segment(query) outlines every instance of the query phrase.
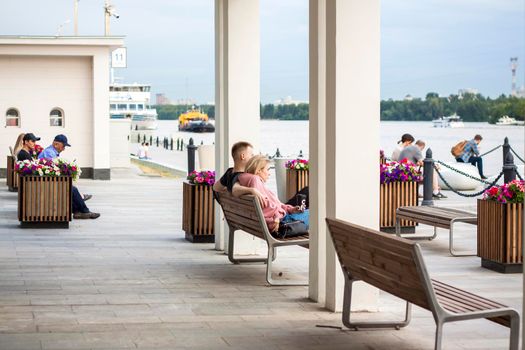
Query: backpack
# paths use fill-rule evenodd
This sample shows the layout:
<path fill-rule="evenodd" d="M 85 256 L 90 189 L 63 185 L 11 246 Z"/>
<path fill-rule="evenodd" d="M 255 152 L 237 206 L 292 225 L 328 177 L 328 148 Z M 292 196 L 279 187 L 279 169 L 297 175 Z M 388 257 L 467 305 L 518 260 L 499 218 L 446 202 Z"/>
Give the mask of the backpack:
<path fill-rule="evenodd" d="M 469 141 L 465 140 L 458 143 L 454 146 L 451 149 L 451 154 L 456 158 L 460 157 L 463 154 L 466 143 Z"/>

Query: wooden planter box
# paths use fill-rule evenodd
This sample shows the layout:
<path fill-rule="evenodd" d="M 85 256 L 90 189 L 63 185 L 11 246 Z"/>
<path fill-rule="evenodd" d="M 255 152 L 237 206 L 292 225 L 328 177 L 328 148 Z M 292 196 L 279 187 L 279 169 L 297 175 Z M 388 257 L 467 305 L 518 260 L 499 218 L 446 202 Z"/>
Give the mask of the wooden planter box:
<path fill-rule="evenodd" d="M 16 192 L 18 190 L 19 176 L 15 171 L 15 161 L 16 161 L 15 157 L 11 156 L 7 156 L 7 182 L 8 190 L 12 192 Z"/>
<path fill-rule="evenodd" d="M 214 232 L 214 217 L 215 207 L 213 195 L 213 190 L 211 186 L 203 185 L 195 185 L 188 182 L 183 182 L 183 212 L 182 227 L 185 232 L 185 236 L 188 241 L 195 243 L 212 243 L 215 241 Z"/>
<path fill-rule="evenodd" d="M 402 206 L 418 206 L 418 183 L 413 181 L 409 181 L 407 182 L 394 182 L 380 185 L 380 229 L 385 232 L 395 232 L 396 218 L 396 209 Z M 416 223 L 408 220 L 403 220 L 400 222 L 403 233 L 411 233 L 415 232 Z"/>
<path fill-rule="evenodd" d="M 477 242 L 478 256 L 481 257 L 481 265 L 486 268 L 494 270 L 503 273 L 517 273 L 523 271 L 523 253 L 522 249 L 524 228 L 523 223 L 523 219 L 524 207 L 523 203 L 517 204 L 504 204 L 493 201 L 478 199 L 477 208 L 478 221 L 477 226 Z"/>
<path fill-rule="evenodd" d="M 286 169 L 286 200 L 289 200 L 298 192 L 309 185 L 309 170 L 304 170 Z"/>
<path fill-rule="evenodd" d="M 55 227 L 68 228 L 72 215 L 72 178 L 68 176 L 49 177 L 43 176 L 19 176 L 18 199 L 18 215 L 22 227 Z"/>

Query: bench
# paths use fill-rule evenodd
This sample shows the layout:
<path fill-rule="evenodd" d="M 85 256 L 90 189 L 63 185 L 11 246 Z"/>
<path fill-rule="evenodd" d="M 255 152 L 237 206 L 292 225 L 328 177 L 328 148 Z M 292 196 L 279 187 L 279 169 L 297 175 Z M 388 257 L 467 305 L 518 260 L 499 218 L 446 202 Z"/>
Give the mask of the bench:
<path fill-rule="evenodd" d="M 400 328 L 408 325 L 411 318 L 411 303 L 432 312 L 436 324 L 435 349 L 441 349 L 443 328 L 444 323 L 450 322 L 484 318 L 510 328 L 510 349 L 517 350 L 519 342 L 519 315 L 514 309 L 430 278 L 426 268 L 419 245 L 415 242 L 335 219 L 326 218 L 327 223 L 345 278 L 342 324 L 351 329 L 368 328 Z M 350 317 L 352 290 L 352 283 L 361 280 L 406 301 L 406 312 L 404 321 L 392 322 L 352 322 Z"/>
<path fill-rule="evenodd" d="M 271 235 L 266 224 L 263 213 L 258 200 L 253 196 L 244 196 L 241 198 L 237 198 L 228 193 L 221 193 L 215 192 L 215 198 L 221 206 L 229 228 L 229 234 L 228 257 L 231 262 L 235 264 L 246 262 L 263 262 L 267 264 L 266 275 L 267 282 L 271 285 L 308 285 L 308 283 L 293 281 L 277 281 L 272 278 L 272 263 L 276 257 L 276 247 L 296 245 L 308 247 L 309 240 L 309 236 L 305 235 L 291 238 L 281 239 L 276 238 Z M 235 232 L 241 230 L 266 241 L 268 248 L 268 253 L 266 258 L 236 258 L 234 252 Z"/>
<path fill-rule="evenodd" d="M 451 255 L 456 256 L 473 256 L 477 254 L 473 253 L 457 253 L 454 249 L 453 239 L 454 225 L 455 223 L 460 222 L 477 225 L 477 214 L 471 212 L 449 208 L 430 206 L 405 206 L 397 208 L 396 212 L 396 236 L 414 240 L 423 239 L 433 240 L 437 235 L 437 227 L 447 229 L 449 230 L 449 250 Z M 434 234 L 431 236 L 415 236 L 401 235 L 400 230 L 400 220 L 405 219 L 432 226 L 434 227 Z"/>

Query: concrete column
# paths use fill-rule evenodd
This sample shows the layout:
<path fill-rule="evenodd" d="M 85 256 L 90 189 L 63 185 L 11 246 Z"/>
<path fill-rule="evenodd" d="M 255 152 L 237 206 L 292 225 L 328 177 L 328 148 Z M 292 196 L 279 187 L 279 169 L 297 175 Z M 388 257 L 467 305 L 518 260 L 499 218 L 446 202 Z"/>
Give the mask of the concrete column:
<path fill-rule="evenodd" d="M 110 137 L 109 100 L 109 53 L 108 49 L 104 47 L 97 50 L 93 57 L 93 97 L 92 95 L 93 102 L 92 106 L 93 120 L 93 179 L 110 180 Z"/>
<path fill-rule="evenodd" d="M 239 141 L 247 141 L 253 144 L 256 150 L 259 144 L 260 94 L 260 41 L 259 0 L 215 0 L 215 66 L 216 70 L 215 95 L 215 127 L 216 149 L 215 160 L 217 177 L 223 174 L 233 163 L 230 152 L 232 144 Z M 221 216 L 216 214 L 216 250 L 227 250 L 228 231 Z M 255 247 L 253 236 L 246 235 L 236 242 L 236 250 L 248 254 L 255 250 L 250 247 Z"/>
<path fill-rule="evenodd" d="M 311 141 L 310 153 L 315 155 L 319 168 L 312 166 L 313 191 L 320 201 L 311 208 L 317 226 L 318 234 L 312 245 L 310 295 L 322 301 L 320 294 L 324 291 L 326 308 L 336 311 L 341 310 L 343 291 L 343 276 L 329 235 L 325 233 L 324 217 L 335 217 L 365 226 L 377 229 L 379 222 L 379 188 L 377 154 L 379 150 L 380 82 L 380 0 L 363 1 L 355 0 L 310 0 L 311 19 L 310 42 L 311 76 L 310 99 L 313 122 L 310 133 Z M 354 310 L 377 310 L 378 290 L 363 283 L 354 290 Z M 326 271 L 320 271 L 324 262 Z"/>

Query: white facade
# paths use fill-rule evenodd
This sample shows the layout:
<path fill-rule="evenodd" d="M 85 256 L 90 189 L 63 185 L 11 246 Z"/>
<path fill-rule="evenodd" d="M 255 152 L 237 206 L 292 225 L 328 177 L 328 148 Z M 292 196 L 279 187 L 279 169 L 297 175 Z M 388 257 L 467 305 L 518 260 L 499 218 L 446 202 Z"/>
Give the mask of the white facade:
<path fill-rule="evenodd" d="M 123 39 L 119 37 L 0 37 L 0 116 L 4 127 L 0 128 L 0 159 L 5 159 L 19 134 L 31 132 L 43 139 L 38 143 L 44 147 L 49 146 L 56 134 L 65 134 L 72 146 L 63 153 L 64 158 L 77 161 L 83 170 L 83 176 L 101 179 L 110 179 L 110 134 L 108 98 L 109 94 L 109 52 L 115 48 L 123 45 Z M 7 110 L 18 110 L 19 118 L 17 122 L 6 118 Z M 62 119 L 50 115 L 53 110 L 61 111 Z M 5 165 L 0 162 L 0 169 L 5 169 Z"/>

